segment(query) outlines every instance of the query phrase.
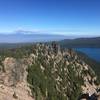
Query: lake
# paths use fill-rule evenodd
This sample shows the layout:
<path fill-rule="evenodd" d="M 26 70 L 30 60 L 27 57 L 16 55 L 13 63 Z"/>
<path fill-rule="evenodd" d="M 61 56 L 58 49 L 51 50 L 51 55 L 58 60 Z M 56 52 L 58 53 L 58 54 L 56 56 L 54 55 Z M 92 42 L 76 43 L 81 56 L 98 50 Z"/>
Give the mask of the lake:
<path fill-rule="evenodd" d="M 93 59 L 99 62 L 100 62 L 100 48 L 75 48 L 75 50 L 79 51 L 84 53 Z"/>

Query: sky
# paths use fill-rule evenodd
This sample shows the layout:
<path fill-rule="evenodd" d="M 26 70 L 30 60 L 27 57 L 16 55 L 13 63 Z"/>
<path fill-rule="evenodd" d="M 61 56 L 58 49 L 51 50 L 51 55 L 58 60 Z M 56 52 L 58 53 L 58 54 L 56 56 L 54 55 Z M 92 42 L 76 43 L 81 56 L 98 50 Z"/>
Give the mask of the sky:
<path fill-rule="evenodd" d="M 42 33 L 44 32 L 45 33 L 62 34 L 66 35 L 70 34 L 79 35 L 91 35 L 100 36 L 100 0 L 0 0 L 0 33 L 13 32 L 18 30 L 31 31 L 38 31 Z"/>

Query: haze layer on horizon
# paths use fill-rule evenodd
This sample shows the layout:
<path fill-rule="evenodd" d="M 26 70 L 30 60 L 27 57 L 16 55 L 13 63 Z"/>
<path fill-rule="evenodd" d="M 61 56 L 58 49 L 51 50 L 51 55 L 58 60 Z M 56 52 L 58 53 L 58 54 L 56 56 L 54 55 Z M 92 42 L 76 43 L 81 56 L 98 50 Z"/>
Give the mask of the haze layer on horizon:
<path fill-rule="evenodd" d="M 14 31 L 17 30 L 34 31 L 42 33 L 62 34 L 65 35 L 85 35 L 100 36 L 100 0 L 0 0 L 0 33 L 2 33 L 9 32 L 9 33 Z"/>

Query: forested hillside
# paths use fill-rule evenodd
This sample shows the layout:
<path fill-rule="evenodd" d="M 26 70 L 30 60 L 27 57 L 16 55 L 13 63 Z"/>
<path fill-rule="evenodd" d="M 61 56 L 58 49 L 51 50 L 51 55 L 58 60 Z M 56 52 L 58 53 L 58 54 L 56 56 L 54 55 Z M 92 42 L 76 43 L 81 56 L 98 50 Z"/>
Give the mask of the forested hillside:
<path fill-rule="evenodd" d="M 82 38 L 70 39 L 66 39 L 58 42 L 60 43 L 60 44 L 63 48 L 68 47 L 72 48 L 77 47 L 83 47 L 81 48 L 86 47 L 93 47 L 91 48 L 96 47 L 98 47 L 96 48 L 100 47 L 100 37 L 94 37 L 92 38 Z"/>

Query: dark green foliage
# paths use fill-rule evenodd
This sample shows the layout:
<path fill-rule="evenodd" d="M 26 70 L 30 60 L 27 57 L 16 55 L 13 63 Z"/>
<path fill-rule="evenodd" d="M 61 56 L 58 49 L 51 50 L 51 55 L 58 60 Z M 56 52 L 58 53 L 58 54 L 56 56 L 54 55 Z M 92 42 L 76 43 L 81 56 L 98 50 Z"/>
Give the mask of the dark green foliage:
<path fill-rule="evenodd" d="M 6 72 L 5 71 L 5 70 L 2 60 L 3 62 L 3 59 L 0 55 L 0 71 Z"/>
<path fill-rule="evenodd" d="M 51 80 L 54 80 L 49 76 L 49 72 L 48 75 L 44 75 L 48 73 L 45 73 L 45 74 L 41 71 L 40 66 L 37 60 L 37 63 L 32 65 L 32 66 L 29 67 L 28 72 L 29 73 L 28 76 L 28 82 L 33 86 L 32 90 L 33 94 L 37 99 L 39 95 L 40 96 L 39 94 L 41 94 L 43 98 L 44 96 L 45 100 L 47 98 L 47 100 L 56 100 L 57 96 L 56 98 L 55 92 L 56 94 L 55 86 L 55 82 Z M 46 97 L 47 94 L 49 95 Z M 49 92 L 47 93 L 46 95 L 46 92 Z M 35 96 L 34 94 L 35 92 Z"/>
<path fill-rule="evenodd" d="M 45 71 L 43 72 L 40 67 L 40 63 L 41 63 L 45 60 L 41 59 L 43 60 L 39 59 L 41 60 L 38 59 L 35 64 L 33 62 L 32 66 L 29 66 L 28 71 L 28 78 L 27 78 L 29 83 L 32 87 L 31 88 L 33 95 L 36 99 L 37 100 L 43 100 L 41 99 L 46 100 L 77 100 L 78 97 L 81 92 L 80 86 L 82 85 L 81 79 L 82 81 L 82 79 L 77 77 L 76 75 L 75 77 L 75 72 L 72 67 L 72 65 L 68 66 L 67 65 L 69 72 L 68 76 L 65 75 L 64 68 L 66 67 L 62 61 L 59 65 L 58 71 L 53 74 L 51 72 L 53 67 L 53 63 L 54 63 L 52 59 L 49 64 L 46 66 L 45 64 Z M 62 79 L 62 80 L 58 86 L 60 90 L 60 91 L 57 90 L 56 85 L 59 84 L 55 81 L 56 77 L 56 76 L 60 76 Z M 63 90 L 62 88 L 66 86 L 67 86 L 68 82 L 70 82 L 70 85 L 66 88 L 68 89 Z M 46 64 L 46 62 L 43 63 Z M 62 67 L 62 72 L 61 70 Z M 37 98 L 42 98 L 40 99 Z M 65 93 L 65 97 L 64 95 Z"/>
<path fill-rule="evenodd" d="M 72 65 L 70 65 L 68 66 L 69 74 L 69 80 L 71 83 L 70 84 L 72 85 L 70 85 L 73 91 L 71 92 L 70 96 L 70 100 L 77 100 L 78 97 L 81 92 L 81 86 L 83 83 L 82 78 L 81 77 L 77 77 L 76 74 L 77 73 L 73 70 Z"/>
<path fill-rule="evenodd" d="M 1 49 L 0 52 L 0 56 L 2 59 L 2 60 L 6 57 L 12 57 L 17 58 L 21 58 L 29 56 L 29 54 L 33 52 L 32 49 L 33 51 L 32 46 L 22 46 L 24 47 L 10 49 Z"/>

